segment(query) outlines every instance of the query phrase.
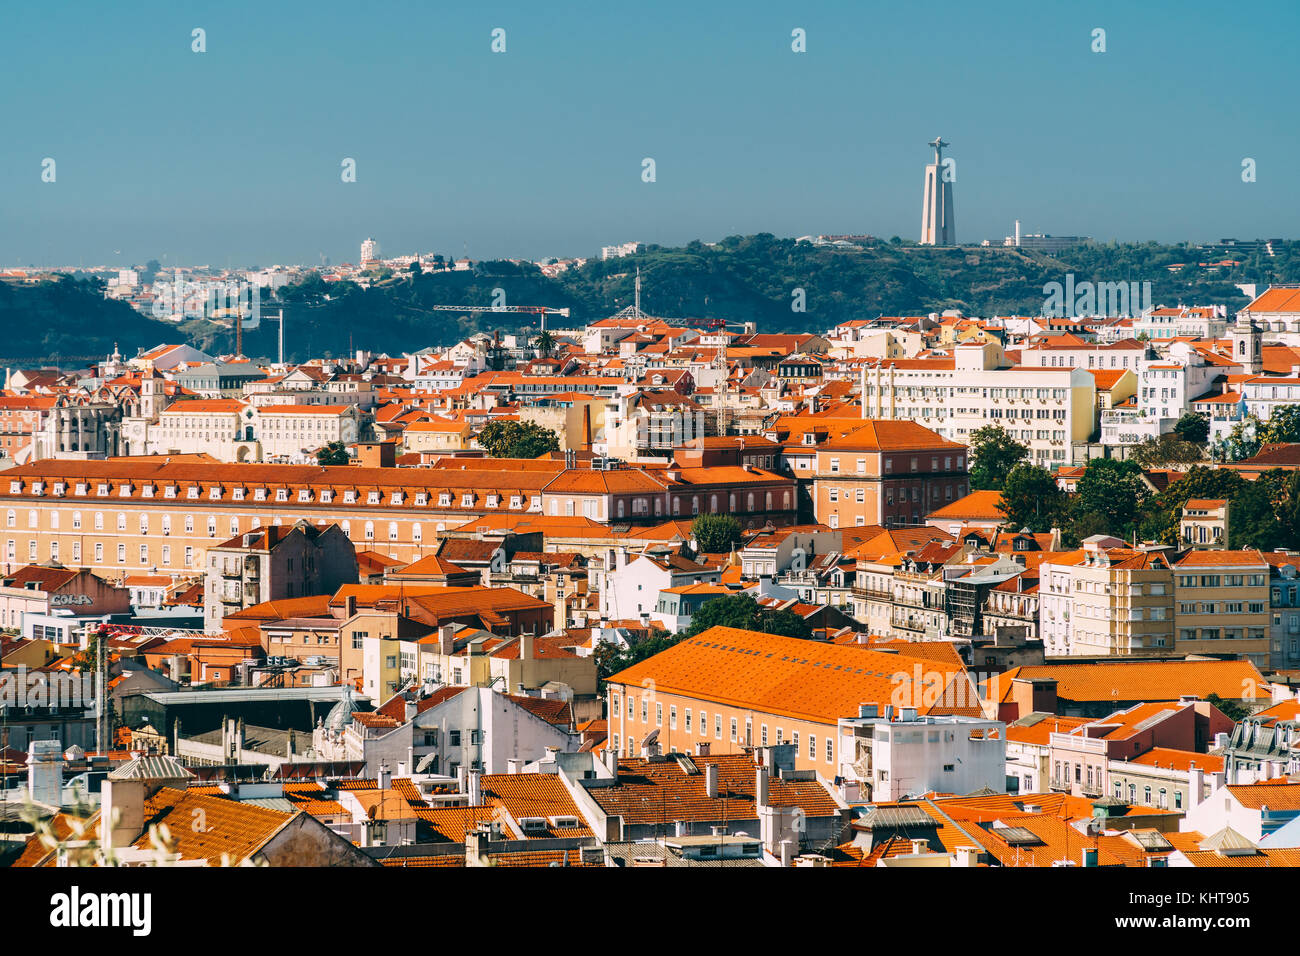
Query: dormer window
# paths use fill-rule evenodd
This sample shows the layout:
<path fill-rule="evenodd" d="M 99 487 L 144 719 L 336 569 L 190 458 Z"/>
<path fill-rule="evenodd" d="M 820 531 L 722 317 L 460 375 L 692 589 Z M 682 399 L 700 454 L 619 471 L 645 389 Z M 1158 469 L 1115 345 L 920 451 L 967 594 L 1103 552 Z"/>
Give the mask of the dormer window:
<path fill-rule="evenodd" d="M 377 491 L 370 491 L 367 495 L 367 504 L 372 505 L 376 505 L 380 504 L 380 493 Z"/>
<path fill-rule="evenodd" d="M 254 490 L 254 501 L 266 501 L 267 489 L 263 487 L 259 487 Z"/>
<path fill-rule="evenodd" d="M 403 496 L 401 492 L 394 491 L 390 497 L 390 504 L 392 505 L 399 506 L 403 504 Z"/>
<path fill-rule="evenodd" d="M 107 496 L 110 492 L 109 483 L 100 483 L 98 486 L 97 494 L 103 496 Z"/>
<path fill-rule="evenodd" d="M 309 489 L 300 489 L 298 493 L 297 500 L 300 502 L 310 502 L 311 498 L 311 493 Z"/>
<path fill-rule="evenodd" d="M 450 507 L 451 503 L 451 493 L 443 493 L 439 495 L 439 505 L 442 507 Z"/>
<path fill-rule="evenodd" d="M 237 487 L 232 489 L 232 499 L 236 501 L 243 501 L 245 497 L 245 489 L 242 487 Z"/>
<path fill-rule="evenodd" d="M 119 497 L 130 497 L 133 490 L 133 485 L 128 482 L 123 482 L 119 488 Z"/>
<path fill-rule="evenodd" d="M 462 507 L 473 507 L 474 497 L 472 493 L 466 493 L 462 495 L 461 503 Z"/>
<path fill-rule="evenodd" d="M 21 493 L 22 489 L 22 482 L 20 481 L 11 481 L 10 488 L 10 493 L 13 494 Z"/>
<path fill-rule="evenodd" d="M 346 490 L 344 493 L 344 503 L 352 504 L 356 502 L 356 494 L 355 490 Z"/>
<path fill-rule="evenodd" d="M 197 486 L 190 486 L 187 490 L 187 499 L 194 500 L 200 498 L 200 488 Z"/>
<path fill-rule="evenodd" d="M 142 485 L 142 497 L 147 498 L 153 498 L 155 491 L 155 486 L 151 484 Z"/>
<path fill-rule="evenodd" d="M 164 488 L 164 497 L 170 499 L 175 498 L 177 490 L 176 486 L 169 485 Z"/>
<path fill-rule="evenodd" d="M 77 483 L 75 487 L 75 494 L 83 496 L 88 493 L 88 483 Z M 16 482 L 17 488 L 11 490 L 21 490 L 21 482 Z"/>
<path fill-rule="evenodd" d="M 66 492 L 66 484 L 62 482 L 57 482 L 54 486 L 53 494 L 57 496 L 64 496 Z"/>
<path fill-rule="evenodd" d="M 489 494 L 487 497 L 487 507 L 494 508 L 498 507 L 498 503 L 499 499 L 497 494 Z"/>
<path fill-rule="evenodd" d="M 276 501 L 281 502 L 286 502 L 289 500 L 288 489 L 276 489 Z"/>
<path fill-rule="evenodd" d="M 220 486 L 212 486 L 209 491 L 209 500 L 220 500 L 221 496 L 221 490 Z"/>
<path fill-rule="evenodd" d="M 418 506 L 426 506 L 428 498 L 427 493 L 417 493 L 415 497 L 415 504 Z"/>
<path fill-rule="evenodd" d="M 40 496 L 44 494 L 44 482 L 38 481 L 32 483 L 32 493 L 35 495 Z"/>
<path fill-rule="evenodd" d="M 333 491 L 329 489 L 325 489 L 319 492 L 319 500 L 323 503 L 328 503 L 332 502 L 333 495 Z"/>

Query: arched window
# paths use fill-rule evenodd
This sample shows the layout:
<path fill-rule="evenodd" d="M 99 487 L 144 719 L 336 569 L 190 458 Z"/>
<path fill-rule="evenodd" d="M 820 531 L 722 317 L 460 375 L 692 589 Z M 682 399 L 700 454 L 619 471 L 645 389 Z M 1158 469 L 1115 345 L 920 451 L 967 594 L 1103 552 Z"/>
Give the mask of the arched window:
<path fill-rule="evenodd" d="M 718 509 L 718 498 L 716 494 L 712 494 L 710 498 L 710 513 L 716 514 Z"/>
<path fill-rule="evenodd" d="M 769 491 L 765 493 L 765 510 L 771 511 L 773 507 L 773 497 L 772 492 Z"/>
<path fill-rule="evenodd" d="M 754 511 L 755 506 L 754 503 L 754 492 L 749 492 L 746 499 L 747 503 L 746 510 L 751 512 Z"/>
<path fill-rule="evenodd" d="M 374 525 L 373 521 L 367 521 L 364 526 L 364 536 L 365 540 L 374 540 Z"/>
<path fill-rule="evenodd" d="M 7 527 L 16 527 L 16 510 L 10 509 L 7 513 Z"/>
<path fill-rule="evenodd" d="M 782 492 L 782 506 L 783 510 L 789 510 L 790 506 L 790 494 L 788 490 Z"/>
<path fill-rule="evenodd" d="M 415 542 L 422 542 L 422 528 L 420 522 L 415 522 L 412 526 L 412 537 Z"/>
<path fill-rule="evenodd" d="M 394 542 L 398 540 L 398 524 L 395 522 L 390 522 L 388 528 L 388 539 L 390 542 Z"/>
<path fill-rule="evenodd" d="M 622 498 L 617 501 L 617 515 L 620 519 L 625 517 L 625 502 Z"/>
<path fill-rule="evenodd" d="M 351 531 L 351 526 L 349 520 L 343 520 L 341 523 L 341 529 L 345 535 L 350 535 Z"/>

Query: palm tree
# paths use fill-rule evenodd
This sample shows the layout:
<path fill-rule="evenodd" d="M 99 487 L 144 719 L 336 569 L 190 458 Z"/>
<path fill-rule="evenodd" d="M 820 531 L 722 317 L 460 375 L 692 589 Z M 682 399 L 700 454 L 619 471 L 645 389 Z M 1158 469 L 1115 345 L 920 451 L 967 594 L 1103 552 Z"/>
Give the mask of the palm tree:
<path fill-rule="evenodd" d="M 532 344 L 537 350 L 539 357 L 544 359 L 547 358 L 554 349 L 556 345 L 556 341 L 549 331 L 544 330 L 533 340 Z"/>

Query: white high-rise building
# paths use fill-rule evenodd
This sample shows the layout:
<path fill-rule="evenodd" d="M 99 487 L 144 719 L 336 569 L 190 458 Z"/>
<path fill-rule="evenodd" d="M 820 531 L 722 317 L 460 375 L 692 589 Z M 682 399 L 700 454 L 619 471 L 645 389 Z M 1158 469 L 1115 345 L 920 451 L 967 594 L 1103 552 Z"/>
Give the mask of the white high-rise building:
<path fill-rule="evenodd" d="M 379 245 L 373 238 L 368 238 L 361 243 L 361 257 L 360 261 L 362 265 L 374 262 L 378 260 Z"/>
<path fill-rule="evenodd" d="M 952 184 L 954 177 L 951 171 L 953 162 L 950 158 L 946 165 L 941 155 L 942 149 L 949 144 L 937 138 L 929 144 L 935 151 L 934 163 L 926 165 L 923 198 L 923 217 L 920 243 L 924 245 L 955 245 L 955 221 Z"/>

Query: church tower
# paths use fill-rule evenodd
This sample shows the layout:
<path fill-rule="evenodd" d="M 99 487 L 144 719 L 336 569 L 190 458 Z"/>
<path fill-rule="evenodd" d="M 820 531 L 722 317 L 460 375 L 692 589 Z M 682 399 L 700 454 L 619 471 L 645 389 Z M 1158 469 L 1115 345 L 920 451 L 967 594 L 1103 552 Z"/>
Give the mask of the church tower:
<path fill-rule="evenodd" d="M 1230 330 L 1229 336 L 1231 344 L 1233 360 L 1244 368 L 1247 373 L 1258 374 L 1263 371 L 1262 340 L 1262 331 L 1253 321 L 1247 312 L 1238 313 L 1236 325 Z"/>

